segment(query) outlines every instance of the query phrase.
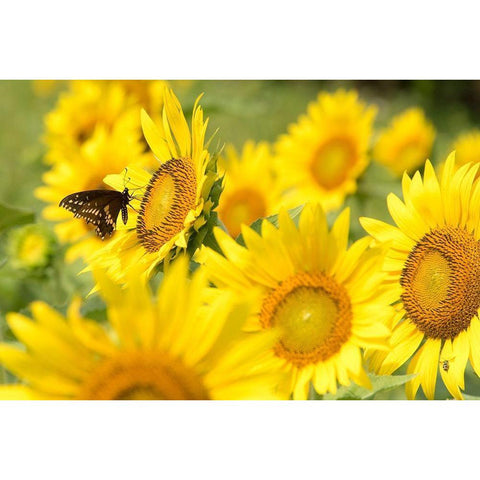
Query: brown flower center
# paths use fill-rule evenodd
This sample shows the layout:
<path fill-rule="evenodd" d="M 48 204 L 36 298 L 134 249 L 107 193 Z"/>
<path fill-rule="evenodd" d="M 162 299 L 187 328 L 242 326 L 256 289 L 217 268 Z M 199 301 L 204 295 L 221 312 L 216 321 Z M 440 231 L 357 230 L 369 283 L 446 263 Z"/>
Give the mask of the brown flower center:
<path fill-rule="evenodd" d="M 171 159 L 162 165 L 153 175 L 146 189 L 139 212 L 136 230 L 139 240 L 148 252 L 156 252 L 167 242 L 184 228 L 184 222 L 188 213 L 195 205 L 197 184 L 194 166 L 189 159 Z"/>
<path fill-rule="evenodd" d="M 199 376 L 193 371 L 178 360 L 174 359 L 163 353 L 155 352 L 123 352 L 102 362 L 85 383 L 79 396 L 82 399 L 111 400 L 143 400 L 156 399 L 169 400 L 208 399 L 208 395 Z"/>
<path fill-rule="evenodd" d="M 407 315 L 425 335 L 431 338 L 452 339 L 469 327 L 472 317 L 477 314 L 480 304 L 480 244 L 471 233 L 462 228 L 449 226 L 436 228 L 422 238 L 410 252 L 401 275 L 400 283 L 403 289 L 402 299 Z"/>

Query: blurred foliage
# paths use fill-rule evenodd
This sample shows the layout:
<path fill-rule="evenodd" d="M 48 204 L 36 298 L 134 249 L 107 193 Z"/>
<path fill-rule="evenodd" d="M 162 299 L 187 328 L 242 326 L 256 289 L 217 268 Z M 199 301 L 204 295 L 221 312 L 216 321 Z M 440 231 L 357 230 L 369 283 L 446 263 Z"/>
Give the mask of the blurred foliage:
<path fill-rule="evenodd" d="M 356 88 L 363 100 L 378 105 L 378 114 L 375 123 L 375 132 L 387 125 L 391 118 L 408 107 L 417 106 L 422 108 L 437 130 L 431 161 L 436 165 L 445 159 L 455 138 L 461 133 L 480 126 L 480 81 L 437 81 L 423 80 L 375 81 L 203 81 L 170 81 L 188 117 L 198 94 L 204 92 L 201 103 L 210 122 L 207 137 L 218 129 L 214 142 L 218 143 L 217 150 L 225 143 L 232 143 L 239 149 L 247 139 L 273 141 L 305 112 L 309 102 L 315 100 L 320 90 L 333 91 L 339 88 Z M 36 93 L 31 81 L 0 81 L 0 97 L 3 101 L 0 116 L 0 337 L 12 339 L 4 321 L 6 311 L 24 311 L 32 300 L 43 300 L 64 312 L 73 295 L 78 294 L 87 299 L 82 308 L 83 313 L 100 321 L 105 319 L 105 308 L 97 295 L 86 298 L 91 286 L 90 274 L 77 275 L 82 268 L 81 261 L 67 266 L 63 260 L 65 247 L 57 245 L 55 254 L 48 265 L 40 272 L 26 274 L 9 265 L 5 244 L 9 230 L 15 226 L 35 222 L 45 224 L 40 215 L 43 205 L 34 195 L 34 189 L 42 183 L 42 173 L 48 168 L 41 162 L 46 149 L 42 142 L 44 115 L 54 107 L 60 92 L 67 87 L 67 82 L 58 82 L 50 92 Z M 401 195 L 400 183 L 384 167 L 372 162 L 359 181 L 357 194 L 346 199 L 346 203 L 351 209 L 351 240 L 361 237 L 364 233 L 358 221 L 358 216 L 368 216 L 390 221 L 386 205 L 386 195 L 391 192 Z M 407 377 L 398 376 L 386 383 L 378 378 L 372 380 L 375 386 L 373 395 L 362 390 L 339 391 L 336 397 L 405 398 L 403 385 Z M 469 366 L 466 372 L 467 393 L 471 398 L 480 397 L 480 384 Z M 450 398 L 443 384 L 438 381 L 436 398 Z M 214 245 L 210 224 L 203 233 L 210 244 Z M 253 227 L 258 229 L 261 222 L 256 222 Z M 336 217 L 335 211 L 329 218 Z"/>
<path fill-rule="evenodd" d="M 336 394 L 327 394 L 323 396 L 323 399 L 330 400 L 367 400 L 376 398 L 379 395 L 389 392 L 398 387 L 405 385 L 405 383 L 414 377 L 414 375 L 377 376 L 373 374 L 369 374 L 370 379 L 372 386 L 371 390 L 355 385 L 347 387 L 342 387 L 337 390 Z"/>

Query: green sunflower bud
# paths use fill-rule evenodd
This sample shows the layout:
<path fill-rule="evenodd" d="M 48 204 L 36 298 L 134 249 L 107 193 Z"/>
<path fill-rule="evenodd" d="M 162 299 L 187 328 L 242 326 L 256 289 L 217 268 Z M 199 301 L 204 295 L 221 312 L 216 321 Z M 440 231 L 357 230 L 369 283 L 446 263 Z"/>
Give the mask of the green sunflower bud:
<path fill-rule="evenodd" d="M 50 262 L 53 255 L 55 240 L 53 235 L 46 227 L 35 224 L 30 224 L 11 231 L 8 236 L 7 245 L 7 253 L 11 264 L 15 269 L 31 270 L 45 268 Z"/>

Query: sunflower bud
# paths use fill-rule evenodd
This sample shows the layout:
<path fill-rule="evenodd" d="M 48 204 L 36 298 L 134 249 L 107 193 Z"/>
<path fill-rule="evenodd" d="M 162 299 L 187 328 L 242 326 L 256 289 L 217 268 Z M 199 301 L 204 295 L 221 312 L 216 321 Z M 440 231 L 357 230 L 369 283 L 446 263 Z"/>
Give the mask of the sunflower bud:
<path fill-rule="evenodd" d="M 30 224 L 11 231 L 8 237 L 7 246 L 7 251 L 10 263 L 15 268 L 21 270 L 31 270 L 44 268 L 50 263 L 53 253 L 55 240 L 52 234 L 46 227 L 35 224 Z"/>

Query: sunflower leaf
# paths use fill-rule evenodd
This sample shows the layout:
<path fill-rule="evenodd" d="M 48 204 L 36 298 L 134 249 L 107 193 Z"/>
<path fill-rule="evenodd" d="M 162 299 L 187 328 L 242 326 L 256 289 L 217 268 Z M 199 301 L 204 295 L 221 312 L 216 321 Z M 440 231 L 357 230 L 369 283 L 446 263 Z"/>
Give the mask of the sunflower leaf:
<path fill-rule="evenodd" d="M 0 203 L 0 232 L 1 232 L 11 227 L 16 226 L 23 225 L 29 223 L 33 223 L 35 219 L 34 213 L 30 211 Z"/>
<path fill-rule="evenodd" d="M 215 181 L 212 186 L 209 197 L 212 202 L 212 210 L 216 208 L 217 207 L 219 203 L 220 195 L 222 194 L 224 186 L 223 179 L 224 181 L 224 176 L 222 176 Z"/>
<path fill-rule="evenodd" d="M 199 248 L 202 243 L 206 246 L 218 252 L 222 252 L 217 242 L 213 233 L 213 228 L 216 226 L 223 226 L 218 219 L 217 212 L 212 212 L 205 225 L 201 227 L 198 233 L 196 233 L 195 237 L 189 245 L 188 250 L 190 256 L 193 256 L 194 252 Z"/>
<path fill-rule="evenodd" d="M 412 379 L 415 375 L 403 375 L 383 376 L 379 376 L 372 374 L 368 374 L 372 384 L 372 388 L 371 390 L 352 383 L 350 386 L 340 388 L 335 395 L 329 394 L 324 395 L 322 399 L 335 400 L 361 400 L 372 399 L 377 393 L 388 391 L 405 384 L 407 382 Z"/>

